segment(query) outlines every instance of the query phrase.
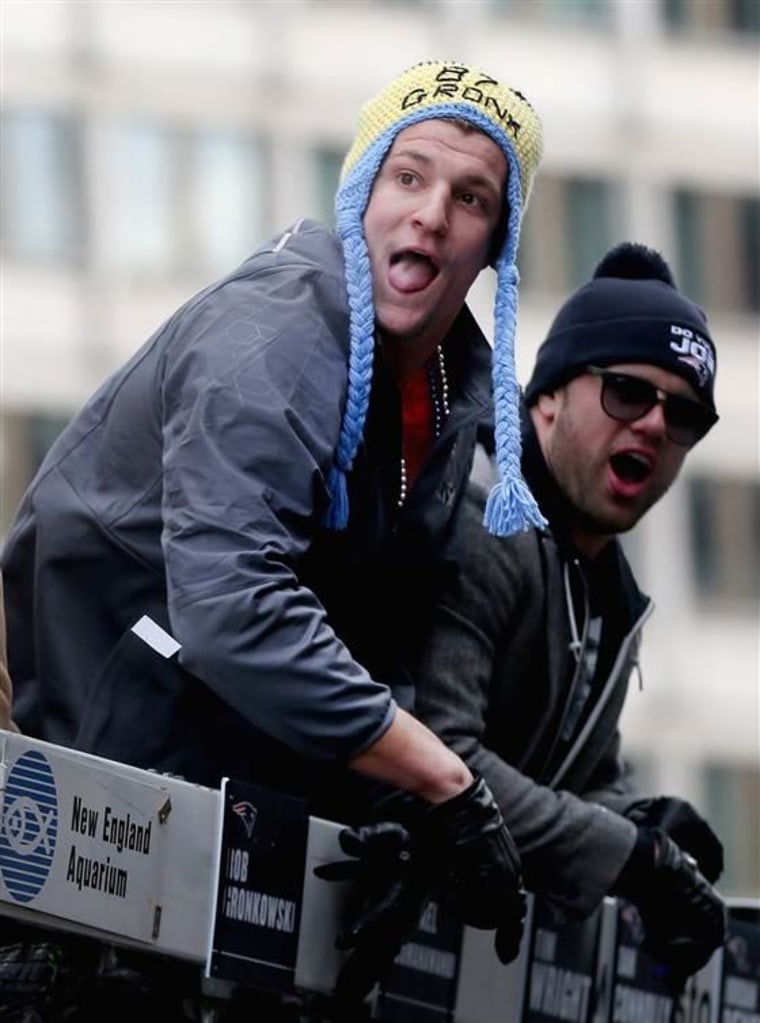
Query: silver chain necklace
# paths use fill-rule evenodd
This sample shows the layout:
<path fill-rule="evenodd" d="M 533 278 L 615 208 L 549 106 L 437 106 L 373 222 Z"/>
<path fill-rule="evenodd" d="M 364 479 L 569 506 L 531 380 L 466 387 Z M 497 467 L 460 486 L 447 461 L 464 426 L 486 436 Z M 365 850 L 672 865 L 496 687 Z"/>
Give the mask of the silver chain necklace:
<path fill-rule="evenodd" d="M 429 389 L 433 405 L 434 418 L 433 425 L 434 439 L 438 438 L 442 431 L 450 410 L 449 403 L 449 387 L 443 348 L 440 344 L 436 350 L 436 360 L 430 359 L 427 364 L 427 370 Z M 399 493 L 397 504 L 398 508 L 402 508 L 406 500 L 408 492 L 408 481 L 406 461 L 403 452 L 403 436 L 402 436 L 400 460 L 400 470 Z"/>

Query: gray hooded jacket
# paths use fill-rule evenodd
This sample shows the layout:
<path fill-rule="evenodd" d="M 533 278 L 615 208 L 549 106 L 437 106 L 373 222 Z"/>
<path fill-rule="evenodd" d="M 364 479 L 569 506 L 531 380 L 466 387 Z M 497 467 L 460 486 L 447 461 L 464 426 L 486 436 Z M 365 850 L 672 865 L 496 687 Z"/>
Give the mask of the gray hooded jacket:
<path fill-rule="evenodd" d="M 527 885 L 578 916 L 590 913 L 613 886 L 635 843 L 636 827 L 619 814 L 642 796 L 631 788 L 620 754 L 618 724 L 632 668 L 636 663 L 641 627 L 653 608 L 640 592 L 617 542 L 607 550 L 610 607 L 616 605 L 615 638 L 607 652 L 604 677 L 596 681 L 580 714 L 573 709 L 573 693 L 580 689 L 582 667 L 592 640 L 583 568 L 554 532 L 533 530 L 504 539 L 491 536 L 481 527 L 487 491 L 473 482 L 457 516 L 449 554 L 463 568 L 439 594 L 434 624 L 418 670 L 416 713 L 490 784 L 520 851 Z M 541 456 L 530 429 L 524 439 L 526 477 L 551 523 L 558 523 L 536 462 Z"/>
<path fill-rule="evenodd" d="M 283 237 L 258 251 L 235 272 L 187 302 L 100 388 L 55 442 L 23 500 L 3 553 L 10 666 L 16 687 L 16 713 L 22 730 L 47 740 L 210 784 L 227 774 L 299 791 L 312 763 L 344 763 L 378 739 L 394 719 L 396 701 L 388 685 L 407 691 L 394 646 L 428 580 L 432 583 L 440 541 L 468 477 L 477 421 L 490 413 L 490 350 L 466 309 L 446 341 L 453 392 L 451 416 L 401 514 L 398 510 L 399 399 L 378 358 L 365 438 L 350 479 L 351 520 L 347 531 L 334 535 L 319 527 L 327 502 L 325 480 L 333 458 L 345 396 L 349 336 L 342 249 L 335 234 L 312 222 L 301 222 Z M 180 647 L 157 650 L 149 627 L 132 628 L 145 616 L 166 631 Z"/>

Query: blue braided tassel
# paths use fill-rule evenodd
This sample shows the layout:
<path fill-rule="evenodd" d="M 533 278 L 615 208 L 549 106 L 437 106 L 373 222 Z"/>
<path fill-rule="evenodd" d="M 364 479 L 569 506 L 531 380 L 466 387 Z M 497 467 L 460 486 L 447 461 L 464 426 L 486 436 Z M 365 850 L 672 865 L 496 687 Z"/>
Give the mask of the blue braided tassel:
<path fill-rule="evenodd" d="M 336 198 L 338 232 L 343 242 L 346 284 L 348 298 L 350 343 L 346 402 L 328 483 L 330 502 L 323 521 L 327 529 L 342 530 L 348 526 L 349 506 L 346 475 L 351 471 L 358 447 L 362 437 L 369 404 L 373 369 L 375 319 L 371 273 L 368 250 L 363 235 L 360 211 L 366 206 L 368 185 L 365 180 L 342 187 Z"/>
<path fill-rule="evenodd" d="M 484 516 L 484 524 L 491 533 L 498 536 L 507 536 L 534 528 L 544 528 L 547 524 L 530 490 L 522 477 L 515 479 L 499 482 L 492 488 L 487 501 Z"/>
<path fill-rule="evenodd" d="M 349 507 L 346 474 L 335 464 L 330 471 L 327 484 L 330 495 L 330 503 L 326 511 L 323 522 L 328 529 L 337 530 L 342 530 L 347 527 L 349 515 Z"/>
<path fill-rule="evenodd" d="M 495 412 L 496 459 L 500 478 L 489 495 L 484 515 L 484 524 L 491 534 L 506 536 L 535 527 L 542 528 L 548 525 L 522 476 L 521 467 L 521 440 L 519 420 L 520 390 L 516 380 L 514 346 L 519 275 L 513 260 L 513 252 L 517 244 L 515 236 L 520 226 L 510 224 L 507 250 L 497 264 L 498 281 L 496 290 L 493 365 L 493 385 Z"/>

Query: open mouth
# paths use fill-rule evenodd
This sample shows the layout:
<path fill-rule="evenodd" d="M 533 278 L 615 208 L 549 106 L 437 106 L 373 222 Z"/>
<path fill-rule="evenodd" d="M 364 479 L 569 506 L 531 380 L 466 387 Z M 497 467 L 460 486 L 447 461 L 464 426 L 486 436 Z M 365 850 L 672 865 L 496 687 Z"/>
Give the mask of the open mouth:
<path fill-rule="evenodd" d="M 653 467 L 652 460 L 643 454 L 632 452 L 622 452 L 612 456 L 610 462 L 613 470 L 619 479 L 626 483 L 642 483 L 650 474 Z"/>
<path fill-rule="evenodd" d="M 389 275 L 392 285 L 400 291 L 407 292 L 419 291 L 425 288 L 438 276 L 439 268 L 433 260 L 425 254 L 412 250 L 406 249 L 393 254 L 390 260 L 390 268 Z"/>

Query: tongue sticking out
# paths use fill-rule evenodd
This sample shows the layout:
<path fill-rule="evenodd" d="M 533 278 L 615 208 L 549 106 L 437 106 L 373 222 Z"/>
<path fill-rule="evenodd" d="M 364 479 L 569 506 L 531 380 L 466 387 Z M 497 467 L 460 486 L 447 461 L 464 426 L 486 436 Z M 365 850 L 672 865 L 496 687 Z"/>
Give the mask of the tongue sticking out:
<path fill-rule="evenodd" d="M 405 252 L 392 259 L 389 272 L 389 279 L 394 288 L 402 292 L 417 292 L 428 286 L 437 275 L 438 271 L 428 258 L 413 252 Z"/>

